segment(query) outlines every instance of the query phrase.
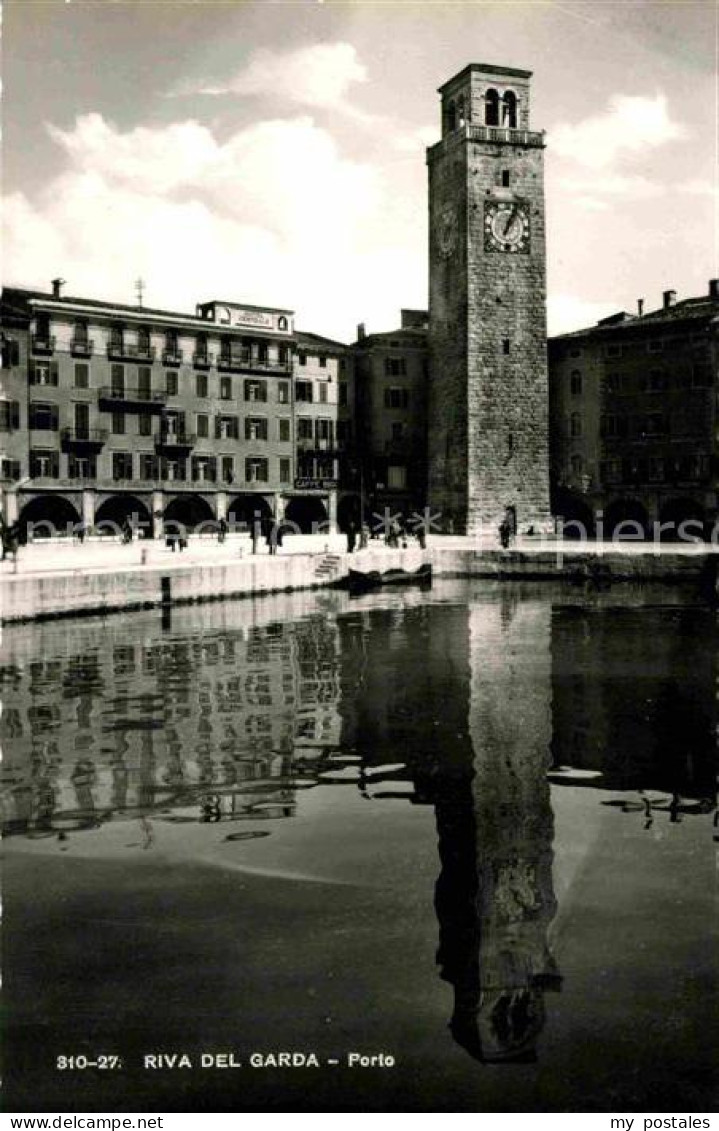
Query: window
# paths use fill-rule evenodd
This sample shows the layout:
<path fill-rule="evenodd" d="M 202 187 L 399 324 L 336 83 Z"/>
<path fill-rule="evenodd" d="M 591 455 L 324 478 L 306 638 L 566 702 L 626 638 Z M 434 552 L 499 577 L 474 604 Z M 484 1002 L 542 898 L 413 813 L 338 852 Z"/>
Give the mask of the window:
<path fill-rule="evenodd" d="M 74 383 L 76 388 L 87 389 L 89 386 L 89 365 L 85 363 L 76 363 L 74 367 Z"/>
<path fill-rule="evenodd" d="M 608 484 L 621 482 L 621 465 L 619 460 L 610 460 L 600 464 L 600 476 L 603 483 Z"/>
<path fill-rule="evenodd" d="M 114 395 L 124 395 L 125 387 L 125 375 L 124 366 L 114 363 L 111 367 L 111 390 Z"/>
<path fill-rule="evenodd" d="M 281 418 L 279 421 L 279 438 L 280 442 L 289 442 L 291 438 L 290 431 L 290 422 L 289 418 Z"/>
<path fill-rule="evenodd" d="M 58 386 L 58 365 L 57 361 L 43 361 L 30 359 L 29 364 L 29 383 L 35 385 Z"/>
<path fill-rule="evenodd" d="M 109 338 L 110 349 L 116 352 L 122 351 L 124 344 L 124 330 L 122 325 L 116 325 L 111 326 Z"/>
<path fill-rule="evenodd" d="M 152 418 L 149 413 L 140 413 L 138 417 L 138 432 L 140 436 L 152 436 Z"/>
<path fill-rule="evenodd" d="M 245 439 L 249 440 L 266 441 L 268 437 L 268 423 L 266 418 L 254 417 L 247 417 L 245 420 Z"/>
<path fill-rule="evenodd" d="M 502 339 L 502 351 L 504 355 L 508 355 L 510 352 L 510 339 Z"/>
<path fill-rule="evenodd" d="M 664 348 L 664 344 L 663 340 L 658 340 L 656 339 L 647 341 L 646 349 L 648 353 L 655 353 L 662 352 Z"/>
<path fill-rule="evenodd" d="M 321 354 L 318 359 L 320 368 L 327 368 L 327 357 Z"/>
<path fill-rule="evenodd" d="M 278 329 L 285 332 L 288 328 L 288 319 L 284 316 L 280 316 L 278 319 Z"/>
<path fill-rule="evenodd" d="M 666 376 L 663 370 L 655 370 L 650 371 L 647 385 L 650 392 L 659 392 L 664 390 L 667 386 Z"/>
<path fill-rule="evenodd" d="M 151 368 L 144 366 L 138 368 L 138 398 L 149 401 L 151 398 Z"/>
<path fill-rule="evenodd" d="M 166 386 L 166 391 L 168 396 L 176 396 L 178 392 L 178 375 L 174 372 L 166 372 L 165 376 Z"/>
<path fill-rule="evenodd" d="M 160 467 L 161 479 L 168 481 L 186 481 L 186 459 L 172 459 L 166 458 L 161 460 Z"/>
<path fill-rule="evenodd" d="M 331 446 L 333 433 L 333 424 L 332 420 L 325 418 L 320 418 L 315 421 L 315 436 L 318 447 L 326 449 Z"/>
<path fill-rule="evenodd" d="M 207 438 L 209 434 L 209 417 L 205 414 L 197 414 L 197 434 L 198 438 Z"/>
<path fill-rule="evenodd" d="M 113 434 L 117 435 L 121 435 L 125 433 L 125 414 L 122 412 L 112 412 L 111 429 Z"/>
<path fill-rule="evenodd" d="M 238 416 L 217 416 L 215 419 L 215 439 L 239 439 L 239 423 Z"/>
<path fill-rule="evenodd" d="M 19 429 L 20 425 L 20 406 L 18 401 L 8 401 L 0 400 L 0 432 L 8 432 Z"/>
<path fill-rule="evenodd" d="M 581 455 L 576 454 L 572 455 L 570 463 L 572 474 L 576 476 L 581 474 L 583 469 L 583 461 Z"/>
<path fill-rule="evenodd" d="M 281 458 L 279 461 L 279 478 L 281 483 L 286 484 L 291 481 L 291 461 L 287 458 Z"/>
<path fill-rule="evenodd" d="M 198 334 L 195 341 L 195 354 L 194 358 L 195 362 L 201 364 L 208 363 L 209 359 L 208 350 L 208 340 L 207 335 L 203 333 L 204 334 Z"/>
<path fill-rule="evenodd" d="M 297 426 L 297 435 L 300 440 L 313 440 L 313 424 L 312 419 L 302 417 L 298 419 Z"/>
<path fill-rule="evenodd" d="M 495 126 L 499 125 L 499 95 L 496 89 L 488 89 L 485 95 L 485 124 L 489 126 Z"/>
<path fill-rule="evenodd" d="M 195 381 L 195 386 L 196 396 L 199 398 L 206 398 L 208 395 L 208 375 L 203 373 L 204 374 L 196 374 Z"/>
<path fill-rule="evenodd" d="M 278 403 L 285 404 L 289 404 L 289 383 L 286 381 L 279 381 L 277 388 L 278 392 L 277 395 Z"/>
<path fill-rule="evenodd" d="M 605 348 L 605 356 L 609 357 L 614 358 L 622 356 L 622 346 L 619 344 L 608 344 Z"/>
<path fill-rule="evenodd" d="M 138 327 L 138 354 L 143 355 L 143 356 L 149 354 L 151 345 L 151 337 L 149 327 Z"/>
<path fill-rule="evenodd" d="M 59 478 L 59 452 L 55 451 L 39 449 L 30 450 L 29 464 L 31 477 L 54 478 Z"/>
<path fill-rule="evenodd" d="M 216 458 L 212 456 L 200 456 L 193 456 L 191 462 L 191 473 L 193 481 L 201 481 L 216 482 Z"/>
<path fill-rule="evenodd" d="M 386 357 L 384 365 L 385 375 L 394 376 L 402 376 L 406 374 L 406 359 L 403 357 Z"/>
<path fill-rule="evenodd" d="M 507 91 L 504 95 L 502 102 L 502 125 L 511 128 L 516 128 L 517 124 L 517 99 L 516 94 L 512 91 Z"/>
<path fill-rule="evenodd" d="M 503 187 L 510 187 L 510 170 L 502 170 L 501 183 Z"/>
<path fill-rule="evenodd" d="M 571 437 L 576 438 L 581 437 L 582 433 L 582 421 L 579 413 L 573 413 L 570 418 L 570 433 Z"/>
<path fill-rule="evenodd" d="M 324 381 L 320 381 L 318 384 L 319 400 L 320 403 L 328 403 L 328 382 Z"/>
<path fill-rule="evenodd" d="M 390 490 L 403 490 L 406 486 L 406 467 L 402 465 L 389 465 L 387 471 L 387 485 Z"/>
<path fill-rule="evenodd" d="M 245 401 L 254 402 L 267 402 L 267 385 L 266 381 L 254 380 L 247 379 L 244 383 L 244 397 Z"/>
<path fill-rule="evenodd" d="M 228 376 L 222 376 L 219 381 L 220 389 L 220 399 L 227 400 L 232 399 L 232 379 Z"/>
<path fill-rule="evenodd" d="M 245 478 L 248 483 L 264 482 L 268 482 L 268 461 L 263 458 L 251 457 L 246 459 L 245 464 Z"/>
<path fill-rule="evenodd" d="M 704 388 L 711 387 L 714 382 L 713 374 L 711 365 L 707 362 L 700 362 L 698 361 L 693 363 L 691 377 L 691 388 Z"/>
<path fill-rule="evenodd" d="M 234 482 L 234 457 L 230 456 L 221 456 L 221 471 L 222 481 L 225 483 L 230 484 Z"/>
<path fill-rule="evenodd" d="M 58 428 L 58 405 L 36 402 L 31 402 L 29 412 L 29 426 L 31 430 L 40 430 L 56 431 Z"/>
<path fill-rule="evenodd" d="M 280 345 L 278 348 L 278 363 L 281 365 L 286 365 L 288 360 L 288 347 L 285 345 Z"/>
<path fill-rule="evenodd" d="M 298 356 L 299 366 L 306 366 L 307 356 L 306 351 L 299 351 Z"/>
<path fill-rule="evenodd" d="M 409 391 L 405 388 L 385 388 L 384 401 L 385 407 L 396 409 L 408 407 L 409 399 Z"/>
<path fill-rule="evenodd" d="M 312 403 L 313 399 L 313 387 L 311 381 L 297 381 L 295 384 L 295 397 L 298 402 Z"/>
<path fill-rule="evenodd" d="M 112 470 L 113 480 L 117 481 L 122 480 L 128 480 L 133 478 L 133 458 L 131 453 L 121 452 L 114 452 L 112 459 Z"/>
<path fill-rule="evenodd" d="M 144 480 L 157 480 L 159 477 L 157 456 L 143 453 L 140 456 L 140 478 Z"/>
<path fill-rule="evenodd" d="M 12 460 L 3 458 L 0 462 L 0 479 L 15 481 L 21 479 L 21 462 L 18 460 Z"/>
<path fill-rule="evenodd" d="M 645 422 L 645 430 L 647 435 L 656 435 L 666 433 L 666 420 L 664 414 L 660 413 L 652 413 L 647 415 Z"/>
<path fill-rule="evenodd" d="M 655 482 L 660 482 L 664 480 L 665 476 L 665 461 L 663 457 L 649 457 L 649 480 Z"/>
<path fill-rule="evenodd" d="M 403 422 L 393 422 L 391 426 L 391 437 L 392 441 L 401 441 L 404 436 L 405 427 Z"/>
<path fill-rule="evenodd" d="M 619 374 L 613 372 L 605 375 L 604 382 L 604 387 L 606 392 L 611 393 L 615 393 L 619 392 L 622 384 L 621 378 Z"/>
<path fill-rule="evenodd" d="M 266 343 L 262 342 L 259 343 L 257 348 L 258 358 L 258 362 L 261 364 L 267 364 L 268 360 L 268 347 Z"/>
<path fill-rule="evenodd" d="M 340 406 L 344 407 L 348 405 L 348 387 L 346 382 L 340 382 L 338 389 L 338 401 Z"/>
<path fill-rule="evenodd" d="M 579 370 L 572 370 L 570 377 L 570 390 L 572 395 L 581 395 L 582 391 L 582 376 Z"/>

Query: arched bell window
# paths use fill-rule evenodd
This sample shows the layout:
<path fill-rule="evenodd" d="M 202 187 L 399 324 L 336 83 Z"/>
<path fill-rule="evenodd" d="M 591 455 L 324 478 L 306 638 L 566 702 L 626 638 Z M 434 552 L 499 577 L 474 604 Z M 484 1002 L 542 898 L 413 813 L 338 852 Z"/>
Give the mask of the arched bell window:
<path fill-rule="evenodd" d="M 517 98 L 515 93 L 511 91 L 507 91 L 504 95 L 502 102 L 502 125 L 511 128 L 516 128 L 517 124 Z"/>
<path fill-rule="evenodd" d="M 447 130 L 451 133 L 456 129 L 457 123 L 457 118 L 456 107 L 454 101 L 450 101 L 447 108 Z"/>
<path fill-rule="evenodd" d="M 467 120 L 466 115 L 465 104 L 464 97 L 459 97 L 457 104 L 457 109 L 458 125 L 460 128 L 464 126 Z"/>
<path fill-rule="evenodd" d="M 485 124 L 489 126 L 495 126 L 499 125 L 499 96 L 497 90 L 493 89 L 488 89 L 485 95 Z"/>

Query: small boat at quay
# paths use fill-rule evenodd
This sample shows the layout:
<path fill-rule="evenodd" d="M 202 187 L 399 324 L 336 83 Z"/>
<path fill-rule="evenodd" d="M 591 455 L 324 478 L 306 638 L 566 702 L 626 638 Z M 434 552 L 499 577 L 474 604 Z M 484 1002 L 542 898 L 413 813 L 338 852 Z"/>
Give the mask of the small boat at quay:
<path fill-rule="evenodd" d="M 375 570 L 366 572 L 350 569 L 344 585 L 353 593 L 360 593 L 387 586 L 408 585 L 419 585 L 429 587 L 432 583 L 432 567 L 431 563 L 425 563 L 416 570 L 410 571 L 398 568 L 392 569 L 382 572 Z"/>

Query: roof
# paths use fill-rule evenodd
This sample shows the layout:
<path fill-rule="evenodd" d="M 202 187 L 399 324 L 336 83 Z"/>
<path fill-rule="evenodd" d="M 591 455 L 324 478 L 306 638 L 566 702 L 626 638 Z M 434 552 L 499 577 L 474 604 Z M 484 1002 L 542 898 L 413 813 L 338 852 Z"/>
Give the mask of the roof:
<path fill-rule="evenodd" d="M 470 63 L 441 86 L 437 89 L 439 93 L 443 93 L 444 91 L 466 75 L 474 71 L 497 76 L 499 75 L 527 79 L 531 78 L 533 72 L 506 66 L 501 66 L 490 64 L 474 63 Z"/>
<path fill-rule="evenodd" d="M 662 307 L 642 315 L 627 315 L 622 318 L 620 313 L 603 320 L 592 326 L 551 337 L 550 341 L 559 341 L 591 335 L 600 335 L 641 331 L 644 327 L 657 328 L 685 322 L 710 322 L 719 319 L 719 299 L 714 299 L 708 296 L 702 296 L 679 301 L 668 307 Z"/>
<path fill-rule="evenodd" d="M 126 311 L 135 315 L 150 316 L 154 315 L 174 319 L 191 319 L 209 326 L 208 320 L 197 316 L 195 309 L 191 312 L 171 310 L 122 303 L 111 300 L 103 300 L 67 295 L 56 296 L 45 291 L 9 286 L 3 288 L 2 295 L 3 306 L 9 298 L 22 304 L 20 308 L 25 310 L 29 316 L 31 312 L 29 303 L 33 300 L 69 306 L 81 306 L 99 310 L 114 311 Z M 206 308 L 216 304 L 229 306 L 244 310 L 265 311 L 274 313 L 293 314 L 293 311 L 269 306 L 258 306 L 246 303 L 232 302 L 221 303 L 221 299 L 197 304 L 200 308 Z"/>
<path fill-rule="evenodd" d="M 196 304 L 199 308 L 203 309 L 211 307 L 215 305 L 220 305 L 243 310 L 248 310 L 262 312 L 268 312 L 293 315 L 295 311 L 288 308 L 279 308 L 267 305 L 266 306 L 256 305 L 235 300 L 212 299 Z"/>
<path fill-rule="evenodd" d="M 386 339 L 401 339 L 407 344 L 425 345 L 428 337 L 428 330 L 420 327 L 400 328 L 394 330 L 369 334 L 362 338 L 357 339 L 349 348 L 356 349 L 362 349 L 373 344 L 386 344 Z"/>
<path fill-rule="evenodd" d="M 324 349 L 328 352 L 337 351 L 345 351 L 348 347 L 346 344 L 311 332 L 300 331 L 296 331 L 294 337 L 297 344 L 300 348 L 304 346 Z"/>

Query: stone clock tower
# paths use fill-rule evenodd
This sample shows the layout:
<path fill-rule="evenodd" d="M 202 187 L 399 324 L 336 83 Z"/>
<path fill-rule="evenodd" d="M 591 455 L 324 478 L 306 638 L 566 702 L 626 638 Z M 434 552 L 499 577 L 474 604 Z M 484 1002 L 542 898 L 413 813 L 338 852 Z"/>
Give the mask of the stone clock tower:
<path fill-rule="evenodd" d="M 514 510 L 518 532 L 550 530 L 546 337 L 545 228 L 543 177 L 544 135 L 529 129 L 530 71 L 472 63 L 441 87 L 443 139 L 428 150 L 430 235 L 429 503 L 457 533 L 489 531 L 493 537 L 508 507 Z"/>

